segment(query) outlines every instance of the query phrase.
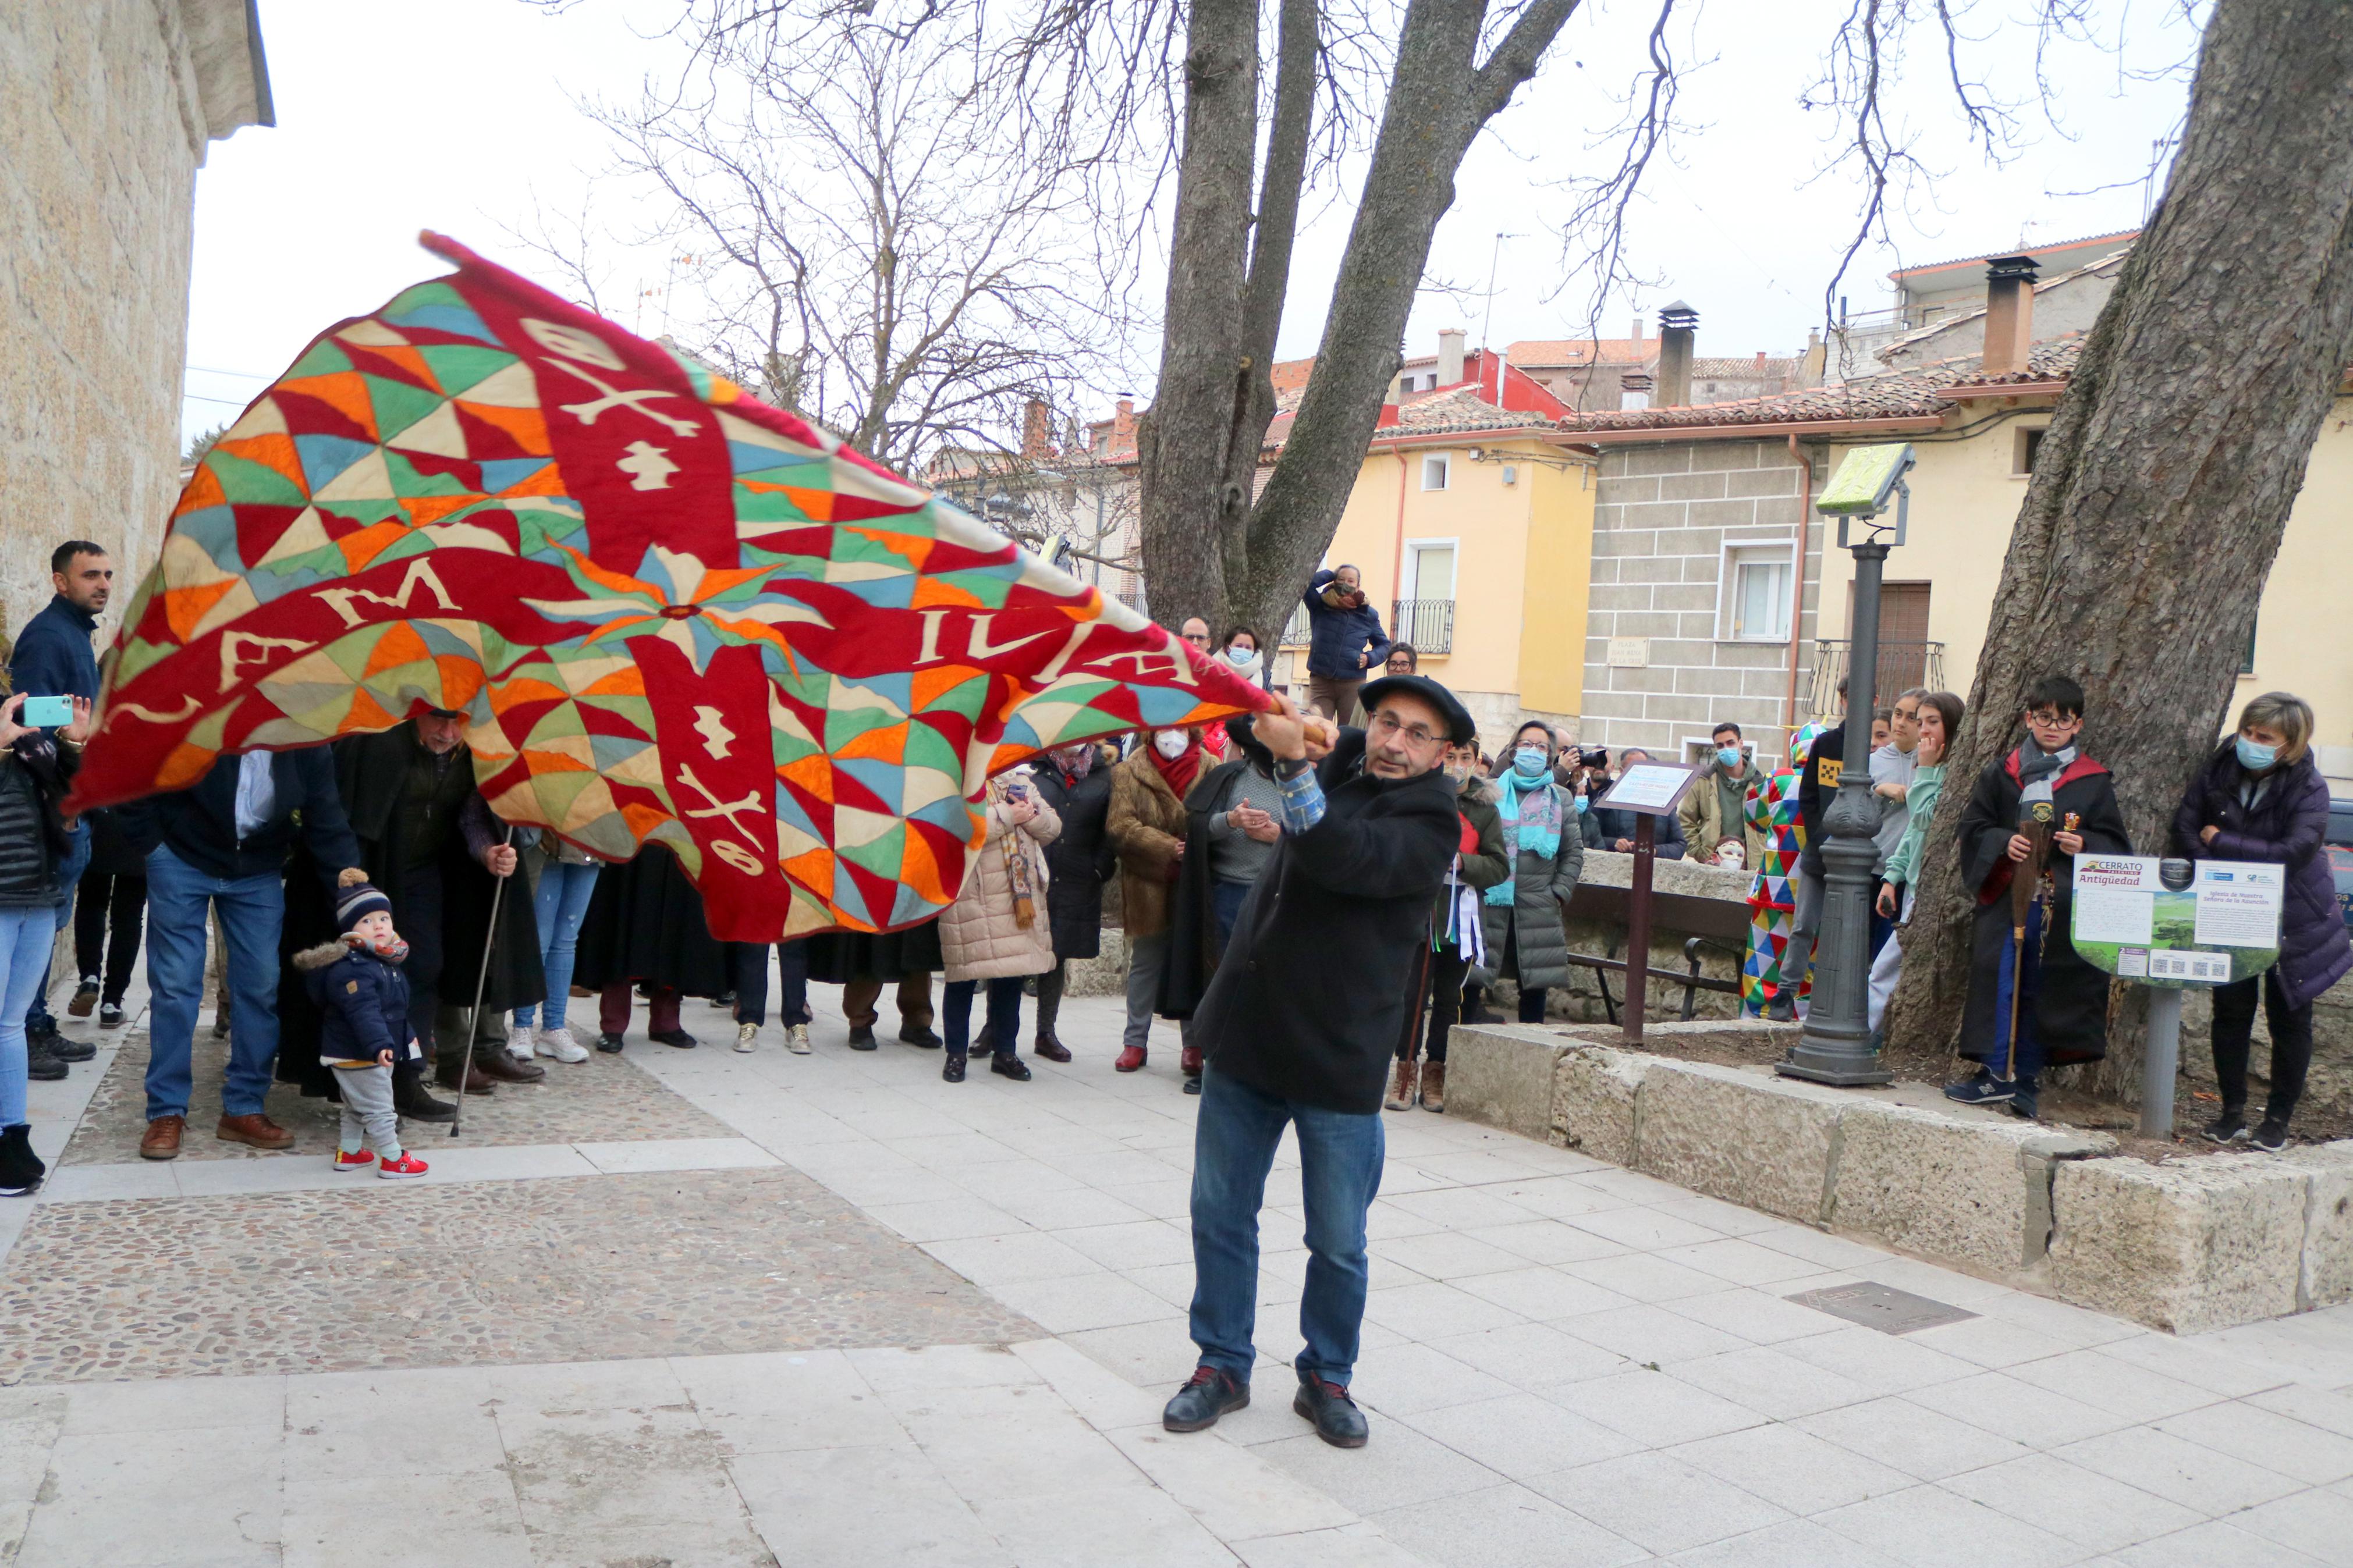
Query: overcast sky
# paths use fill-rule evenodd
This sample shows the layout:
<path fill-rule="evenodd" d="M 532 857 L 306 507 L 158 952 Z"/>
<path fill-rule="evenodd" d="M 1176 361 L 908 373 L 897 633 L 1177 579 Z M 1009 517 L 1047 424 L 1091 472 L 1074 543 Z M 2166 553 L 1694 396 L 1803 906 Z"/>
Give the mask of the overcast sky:
<path fill-rule="evenodd" d="M 661 0 L 586 0 L 555 15 L 511 0 L 259 0 L 278 121 L 215 145 L 198 182 L 185 427 L 191 433 L 230 417 L 320 330 L 441 268 L 413 243 L 419 228 L 434 227 L 527 273 L 537 268 L 501 226 L 528 228 L 533 201 L 566 210 L 608 158 L 604 133 L 574 107 L 581 95 L 626 95 L 676 57 L 655 26 L 672 8 Z M 1844 174 L 1820 174 L 1835 126 L 1799 103 L 1843 0 L 1718 0 L 1674 34 L 1683 58 L 1705 61 L 1686 80 L 1675 162 L 1654 170 L 1630 228 L 1633 266 L 1655 283 L 1612 297 L 1600 316 L 1606 336 L 1679 297 L 1699 310 L 1701 353 L 1790 353 L 1822 318 L 1823 289 L 1853 230 L 1859 191 Z M 2174 130 L 2187 95 L 2179 77 L 2145 78 L 2190 55 L 2196 37 L 2177 0 L 2116 0 L 2101 26 L 2108 48 L 2063 47 L 2046 62 L 2061 127 L 2025 113 L 2022 151 L 1996 169 L 1966 140 L 1936 52 L 1917 46 L 1887 98 L 1891 120 L 1937 178 L 1892 216 L 1896 246 L 1866 246 L 1841 290 L 1857 312 L 1887 303 L 1889 268 L 2136 226 L 2151 143 Z M 1461 325 L 1479 342 L 1495 233 L 1506 230 L 1493 301 L 1493 341 L 1585 335 L 1590 280 L 1563 276 L 1561 244 L 1546 226 L 1567 205 L 1554 183 L 1605 157 L 1594 145 L 1625 92 L 1655 5 L 1606 0 L 1574 17 L 1544 70 L 1471 153 L 1434 247 L 1429 273 L 1464 294 L 1426 291 L 1408 329 L 1409 352 L 1431 351 L 1440 327 Z M 1347 231 L 1356 170 L 1314 208 L 1301 240 L 1280 352 L 1312 354 Z M 2034 94 L 2033 34 L 1994 0 L 1979 0 L 1964 65 L 2011 100 Z M 1124 388 L 1148 395 L 1148 351 Z"/>

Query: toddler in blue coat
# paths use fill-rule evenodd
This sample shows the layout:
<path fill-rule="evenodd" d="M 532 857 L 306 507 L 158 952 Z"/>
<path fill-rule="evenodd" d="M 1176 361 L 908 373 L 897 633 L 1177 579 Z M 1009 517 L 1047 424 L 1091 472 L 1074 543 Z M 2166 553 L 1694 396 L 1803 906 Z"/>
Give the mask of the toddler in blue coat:
<path fill-rule="evenodd" d="M 402 1148 L 394 1105 L 392 1068 L 396 1061 L 422 1055 L 408 1025 L 409 992 L 400 966 L 409 949 L 395 931 L 388 897 L 367 881 L 364 870 L 351 867 L 341 873 L 335 910 L 342 938 L 299 952 L 293 961 L 322 1016 L 320 1047 L 322 1064 L 334 1069 L 341 1098 L 342 1125 L 334 1169 L 359 1172 L 374 1166 L 382 1178 L 401 1179 L 424 1175 L 429 1167 Z"/>

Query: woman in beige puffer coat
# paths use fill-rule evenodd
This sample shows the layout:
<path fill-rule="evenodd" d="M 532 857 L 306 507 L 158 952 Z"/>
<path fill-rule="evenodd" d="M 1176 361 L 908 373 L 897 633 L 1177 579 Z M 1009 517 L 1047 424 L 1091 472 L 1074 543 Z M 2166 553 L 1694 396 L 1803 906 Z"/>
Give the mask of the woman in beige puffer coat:
<path fill-rule="evenodd" d="M 985 795 L 987 836 L 971 854 L 963 889 L 938 922 L 946 973 L 944 1016 L 946 1054 L 942 1078 L 952 1083 L 965 1080 L 971 1011 L 976 987 L 987 984 L 987 1024 L 994 1051 L 991 1071 L 1020 1081 L 1032 1076 L 1018 1054 L 1023 979 L 1052 970 L 1055 961 L 1047 903 L 1048 871 L 1042 847 L 1060 836 L 1060 819 L 1032 787 L 1026 769 L 991 779 Z"/>

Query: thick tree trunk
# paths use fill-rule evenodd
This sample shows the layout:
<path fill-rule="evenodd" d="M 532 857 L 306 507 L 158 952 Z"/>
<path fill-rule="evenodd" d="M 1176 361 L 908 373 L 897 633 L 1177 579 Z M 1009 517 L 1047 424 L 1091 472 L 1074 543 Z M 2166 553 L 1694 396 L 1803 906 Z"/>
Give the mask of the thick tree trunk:
<path fill-rule="evenodd" d="M 1890 1026 L 1895 1038 L 1922 1044 L 1953 1040 L 1967 987 L 1970 890 L 1959 886 L 1948 847 L 1976 773 L 2017 743 L 2025 690 L 2045 673 L 2072 674 L 2089 694 L 2084 746 L 2111 769 L 2137 851 L 2161 855 L 2172 811 L 2220 731 L 2255 610 L 2316 437 L 2353 357 L 2353 6 L 2341 0 L 2219 0 L 2204 41 L 2185 137 L 2160 207 L 2126 263 L 2044 437 L 2012 538 L 1940 809 Z M 2142 998 L 2123 986 L 2111 1014 L 2107 1089 L 2128 1093 L 2137 1083 Z"/>
<path fill-rule="evenodd" d="M 1278 632 L 1336 525 L 1367 448 L 1438 221 L 1453 200 L 1453 175 L 1474 136 L 1532 74 L 1577 0 L 1533 0 L 1482 65 L 1475 57 L 1487 6 L 1480 0 L 1409 0 L 1387 103 L 1309 387 L 1262 499 L 1253 500 L 1258 453 L 1273 408 L 1263 362 L 1271 357 L 1304 165 L 1308 123 L 1296 89 L 1313 81 L 1311 7 L 1302 0 L 1283 4 L 1267 177 L 1260 194 L 1261 244 L 1243 279 L 1248 237 L 1231 216 L 1249 203 L 1249 153 L 1256 139 L 1254 58 L 1247 93 L 1231 88 L 1226 60 L 1236 41 L 1255 39 L 1255 14 L 1240 0 L 1199 0 L 1191 22 L 1186 149 L 1180 173 L 1161 381 L 1142 441 L 1142 549 L 1153 614 L 1166 625 L 1187 614 Z"/>

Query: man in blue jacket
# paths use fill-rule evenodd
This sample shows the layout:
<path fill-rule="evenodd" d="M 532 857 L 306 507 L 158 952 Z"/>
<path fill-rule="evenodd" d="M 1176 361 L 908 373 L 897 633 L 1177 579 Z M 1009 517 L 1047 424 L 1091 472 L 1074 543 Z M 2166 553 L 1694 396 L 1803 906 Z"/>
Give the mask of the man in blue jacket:
<path fill-rule="evenodd" d="M 1391 646 L 1377 611 L 1366 601 L 1358 568 L 1349 563 L 1314 574 L 1303 600 L 1310 620 L 1309 700 L 1338 723 L 1354 723 L 1360 687 L 1369 673 L 1379 670 Z"/>
<path fill-rule="evenodd" d="M 53 600 L 27 622 L 11 651 L 8 670 L 11 690 L 35 696 L 98 697 L 100 678 L 93 643 L 99 615 L 108 606 L 114 573 L 111 558 L 100 544 L 73 539 L 58 545 L 52 554 Z M 54 1079 L 65 1076 L 61 1063 L 89 1059 L 96 1052 L 94 1044 L 63 1039 L 47 1005 L 49 979 L 47 970 L 26 1020 L 31 1077 Z M 74 890 L 90 858 L 90 825 L 78 821 L 70 828 L 70 849 L 59 868 L 62 897 L 57 918 L 60 928 L 71 918 Z"/>
<path fill-rule="evenodd" d="M 231 1003 L 231 1051 L 216 1137 L 265 1149 L 290 1147 L 294 1135 L 262 1112 L 278 1045 L 279 952 L 285 905 L 283 875 L 298 824 L 332 897 L 340 871 L 360 864 L 361 853 L 339 794 L 332 754 L 323 747 L 280 753 L 254 752 L 221 756 L 193 789 L 138 800 L 119 812 L 125 838 L 146 859 L 149 894 L 150 1061 L 146 1080 L 148 1126 L 138 1152 L 149 1160 L 176 1159 L 189 1108 L 193 1032 L 203 990 L 207 905 L 218 911 L 227 945 L 226 963 Z"/>

